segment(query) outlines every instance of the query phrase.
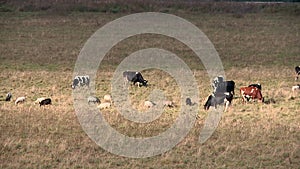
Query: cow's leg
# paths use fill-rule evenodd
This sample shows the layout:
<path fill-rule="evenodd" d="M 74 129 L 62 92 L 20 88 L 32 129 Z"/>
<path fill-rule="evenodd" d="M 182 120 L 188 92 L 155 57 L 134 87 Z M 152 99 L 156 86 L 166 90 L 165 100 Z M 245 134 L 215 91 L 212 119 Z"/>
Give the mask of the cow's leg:
<path fill-rule="evenodd" d="M 230 102 L 226 99 L 225 98 L 224 104 L 225 108 L 224 112 L 226 112 L 230 104 Z"/>

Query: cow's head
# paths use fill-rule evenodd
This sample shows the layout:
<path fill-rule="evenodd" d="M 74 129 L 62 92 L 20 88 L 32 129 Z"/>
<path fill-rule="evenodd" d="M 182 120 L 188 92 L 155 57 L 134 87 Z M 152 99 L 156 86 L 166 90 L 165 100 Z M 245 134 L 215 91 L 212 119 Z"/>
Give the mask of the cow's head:
<path fill-rule="evenodd" d="M 148 86 L 147 82 L 149 81 L 145 80 L 141 81 L 143 82 L 137 82 L 139 87 L 145 86 L 146 88 Z"/>
<path fill-rule="evenodd" d="M 74 88 L 79 84 L 79 80 L 76 78 L 75 78 L 72 83 L 71 86 L 72 89 L 76 89 Z"/>
<path fill-rule="evenodd" d="M 149 81 L 145 80 L 142 82 L 143 86 L 146 86 L 146 88 L 148 84 L 146 83 Z"/>

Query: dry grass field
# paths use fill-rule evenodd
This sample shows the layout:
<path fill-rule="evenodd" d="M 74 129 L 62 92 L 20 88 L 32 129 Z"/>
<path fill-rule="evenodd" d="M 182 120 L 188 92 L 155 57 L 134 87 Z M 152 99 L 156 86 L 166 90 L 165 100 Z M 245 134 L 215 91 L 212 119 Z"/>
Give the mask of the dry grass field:
<path fill-rule="evenodd" d="M 185 139 L 168 152 L 153 157 L 137 159 L 117 156 L 106 151 L 89 138 L 80 125 L 74 110 L 71 85 L 74 66 L 79 52 L 88 38 L 103 25 L 129 13 L 75 12 L 59 14 L 43 12 L 0 12 L 0 100 L 4 99 L 7 92 L 13 93 L 13 101 L 9 102 L 0 101 L 0 168 L 283 168 L 300 168 L 300 91 L 293 93 L 291 87 L 299 82 L 294 82 L 294 67 L 300 64 L 300 20 L 298 14 L 282 12 L 218 13 L 177 10 L 172 13 L 193 23 L 207 35 L 217 50 L 224 65 L 227 79 L 236 81 L 236 97 L 228 112 L 224 113 L 217 129 L 206 143 L 200 144 L 198 138 L 208 112 L 203 110 L 203 105 L 211 91 L 210 80 L 201 62 L 189 48 L 174 39 L 163 36 L 147 34 L 132 37 L 113 47 L 105 57 L 99 68 L 96 84 L 96 95 L 101 98 L 111 92 L 110 81 L 117 66 L 126 56 L 138 50 L 153 47 L 164 48 L 176 54 L 184 60 L 194 73 L 198 84 L 200 96 L 198 117 L 194 126 Z M 120 115 L 114 106 L 101 112 L 111 126 L 121 133 L 134 137 L 150 137 L 165 131 L 176 119 L 180 106 L 180 96 L 179 87 L 171 76 L 159 70 L 148 69 L 142 72 L 144 77 L 150 84 L 148 88 L 130 87 L 130 94 L 133 107 L 144 112 L 143 102 L 154 89 L 164 90 L 167 98 L 173 100 L 178 107 L 165 109 L 161 117 L 153 122 L 142 124 L 131 122 Z M 274 100 L 275 103 L 254 103 L 242 104 L 238 88 L 257 82 L 262 84 L 262 93 L 266 101 Z M 42 107 L 33 103 L 39 97 L 51 97 L 54 105 Z M 17 105 L 13 102 L 17 97 L 27 95 L 25 103 Z"/>

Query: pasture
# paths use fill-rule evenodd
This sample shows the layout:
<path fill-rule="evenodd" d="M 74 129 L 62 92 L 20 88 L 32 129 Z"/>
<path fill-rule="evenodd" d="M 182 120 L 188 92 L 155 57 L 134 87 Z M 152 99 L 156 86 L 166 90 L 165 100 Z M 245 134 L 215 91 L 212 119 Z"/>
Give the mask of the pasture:
<path fill-rule="evenodd" d="M 197 103 L 200 109 L 194 126 L 185 139 L 168 152 L 150 158 L 136 159 L 117 156 L 106 151 L 93 142 L 81 128 L 74 110 L 71 85 L 74 65 L 81 49 L 88 38 L 103 25 L 126 14 L 122 13 L 73 12 L 66 14 L 58 14 L 42 12 L 16 12 L 0 13 L 0 100 L 5 99 L 6 93 L 11 92 L 14 99 L 10 102 L 0 101 L 0 168 L 300 168 L 300 92 L 292 92 L 291 87 L 299 82 L 294 82 L 294 67 L 300 64 L 300 24 L 299 15 L 283 12 L 257 12 L 244 14 L 195 12 L 177 10 L 172 13 L 191 22 L 204 32 L 215 46 L 224 65 L 227 79 L 236 81 L 236 96 L 228 112 L 224 113 L 217 129 L 209 140 L 201 145 L 198 141 L 200 132 L 208 113 L 202 108 L 211 91 L 210 80 L 201 62 L 189 48 L 174 39 L 163 36 L 147 34 L 131 37 L 114 46 L 105 57 L 98 70 L 96 85 L 96 96 L 101 97 L 111 92 L 110 81 L 117 66 L 126 56 L 140 49 L 155 47 L 166 49 L 176 54 L 184 60 L 193 71 L 198 84 L 200 101 Z M 153 122 L 144 124 L 134 123 L 122 117 L 114 107 L 102 111 L 104 117 L 118 132 L 134 137 L 151 137 L 164 131 L 176 120 L 180 106 L 173 108 L 165 108 L 161 117 Z M 180 101 L 180 90 L 174 79 L 164 71 L 152 69 L 142 71 L 145 79 L 149 81 L 149 88 L 130 87 L 130 98 L 134 108 L 144 111 L 143 102 L 154 88 L 163 90 L 167 98 L 173 100 L 178 106 Z M 262 85 L 262 94 L 266 101 L 275 100 L 269 104 L 254 103 L 242 104 L 238 88 L 258 82 Z M 51 97 L 53 105 L 42 107 L 33 104 L 37 97 Z M 27 95 L 24 104 L 15 105 L 13 101 L 18 97 Z"/>

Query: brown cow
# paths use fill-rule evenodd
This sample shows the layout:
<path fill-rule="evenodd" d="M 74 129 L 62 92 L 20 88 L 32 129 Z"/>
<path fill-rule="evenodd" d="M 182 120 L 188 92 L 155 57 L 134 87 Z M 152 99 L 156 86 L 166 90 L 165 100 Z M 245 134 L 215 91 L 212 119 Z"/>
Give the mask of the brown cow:
<path fill-rule="evenodd" d="M 240 88 L 240 94 L 241 92 L 243 102 L 247 101 L 245 100 L 249 101 L 250 99 L 254 100 L 256 99 L 261 102 L 264 102 L 264 98 L 262 96 L 261 92 L 258 88 L 251 86 L 249 87 L 244 87 Z"/>

